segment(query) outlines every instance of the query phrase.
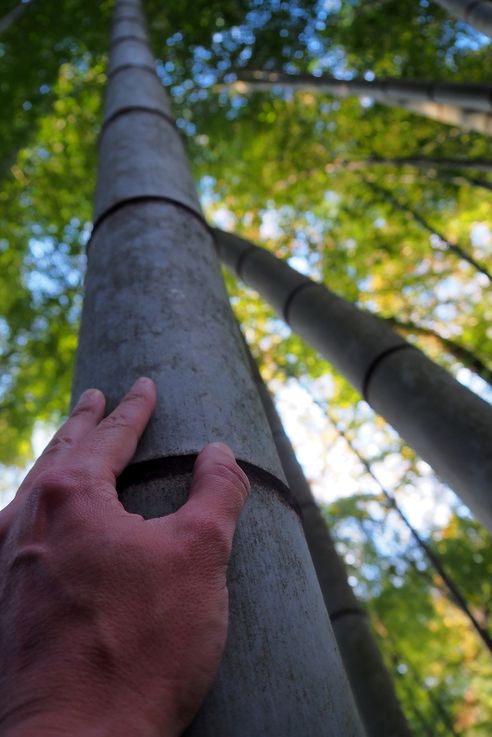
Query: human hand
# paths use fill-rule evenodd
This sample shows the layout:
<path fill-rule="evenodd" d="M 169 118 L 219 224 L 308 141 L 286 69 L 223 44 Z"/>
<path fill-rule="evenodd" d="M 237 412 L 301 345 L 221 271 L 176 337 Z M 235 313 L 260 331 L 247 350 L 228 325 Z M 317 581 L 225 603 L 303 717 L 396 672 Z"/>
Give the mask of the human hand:
<path fill-rule="evenodd" d="M 45 737 L 59 735 L 74 737 L 176 737 L 190 723 L 212 685 L 225 644 L 228 616 L 227 568 L 236 523 L 249 491 L 249 482 L 227 446 L 219 443 L 208 445 L 196 459 L 188 502 L 175 513 L 152 521 L 126 512 L 118 500 L 114 481 L 129 462 L 155 406 L 155 387 L 149 379 L 140 379 L 110 416 L 103 420 L 105 402 L 103 394 L 95 389 L 84 393 L 64 426 L 58 431 L 21 486 L 14 501 L 0 513 L 0 733 L 5 737 Z"/>

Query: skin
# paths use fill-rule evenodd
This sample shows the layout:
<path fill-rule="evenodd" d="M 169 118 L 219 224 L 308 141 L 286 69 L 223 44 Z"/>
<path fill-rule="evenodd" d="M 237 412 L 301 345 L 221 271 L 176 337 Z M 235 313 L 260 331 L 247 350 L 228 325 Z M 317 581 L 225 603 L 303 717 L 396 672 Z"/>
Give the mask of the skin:
<path fill-rule="evenodd" d="M 12 503 L 0 513 L 0 734 L 4 737 L 117 737 L 178 737 L 193 719 L 213 683 L 225 645 L 228 617 L 227 569 L 236 524 L 249 492 L 249 482 L 227 446 L 217 442 L 206 446 L 196 460 L 189 498 L 177 513 L 152 521 L 126 512 L 118 500 L 114 482 L 130 460 L 156 404 L 155 385 L 148 379 L 139 379 L 116 409 L 104 420 L 105 397 L 97 389 L 86 392 L 26 478 Z"/>

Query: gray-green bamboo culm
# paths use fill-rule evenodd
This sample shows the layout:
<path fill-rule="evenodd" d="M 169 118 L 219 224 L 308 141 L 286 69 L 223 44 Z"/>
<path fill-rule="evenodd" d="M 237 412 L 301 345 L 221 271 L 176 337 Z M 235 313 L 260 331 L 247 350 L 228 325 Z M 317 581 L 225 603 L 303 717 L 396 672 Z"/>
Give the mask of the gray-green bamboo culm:
<path fill-rule="evenodd" d="M 335 294 L 322 284 L 317 283 L 302 275 L 267 251 L 238 236 L 214 229 L 215 238 L 220 258 L 233 273 L 262 295 L 297 333 L 329 360 L 361 394 L 377 412 L 383 416 L 409 444 L 463 500 L 487 529 L 492 532 L 492 407 L 464 386 L 391 329 L 385 322 Z"/>
<path fill-rule="evenodd" d="M 390 674 L 387 669 L 371 629 L 367 612 L 355 595 L 348 581 L 344 562 L 338 554 L 324 518 L 313 496 L 308 482 L 296 457 L 295 452 L 282 424 L 269 391 L 262 378 L 251 353 L 249 353 L 252 370 L 289 487 L 302 513 L 302 523 L 325 603 L 361 717 L 368 737 L 410 737 L 411 732 L 398 700 Z"/>
<path fill-rule="evenodd" d="M 226 441 L 246 468 L 253 490 L 239 525 L 229 575 L 230 607 L 229 642 L 214 689 L 187 734 L 191 737 L 267 737 L 362 737 L 362 728 L 334 638 L 298 516 L 287 493 L 283 473 L 228 300 L 212 238 L 203 217 L 181 140 L 170 111 L 167 96 L 155 71 L 139 0 L 117 0 L 115 5 L 104 119 L 99 148 L 100 158 L 93 231 L 90 243 L 81 330 L 73 388 L 74 400 L 86 387 L 97 386 L 106 394 L 110 411 L 138 376 L 147 375 L 155 380 L 159 396 L 157 409 L 133 461 L 119 481 L 120 498 L 126 509 L 147 518 L 165 515 L 179 507 L 185 499 L 196 453 L 209 441 Z"/>
<path fill-rule="evenodd" d="M 303 73 L 289 74 L 277 71 L 254 70 L 238 73 L 238 80 L 225 87 L 243 93 L 255 91 L 271 91 L 275 86 L 296 90 L 330 94 L 343 98 L 353 96 L 362 98 L 369 97 L 382 104 L 404 108 L 412 112 L 441 122 L 476 131 L 486 135 L 492 135 L 492 86 L 483 84 L 404 80 L 391 78 L 370 80 L 360 79 L 342 80 L 324 75 L 318 76 Z"/>

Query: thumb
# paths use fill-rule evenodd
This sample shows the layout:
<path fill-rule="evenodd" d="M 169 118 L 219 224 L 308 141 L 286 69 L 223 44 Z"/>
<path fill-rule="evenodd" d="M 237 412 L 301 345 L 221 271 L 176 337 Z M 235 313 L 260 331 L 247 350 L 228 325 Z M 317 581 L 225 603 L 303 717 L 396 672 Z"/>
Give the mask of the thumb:
<path fill-rule="evenodd" d="M 233 454 L 229 447 L 222 443 L 213 443 L 206 446 L 196 459 L 188 501 L 175 515 L 191 522 L 198 535 L 203 535 L 204 543 L 208 543 L 211 535 L 222 542 L 228 559 L 232 545 L 232 541 L 239 517 L 250 491 L 250 485 L 246 475 L 236 462 Z"/>

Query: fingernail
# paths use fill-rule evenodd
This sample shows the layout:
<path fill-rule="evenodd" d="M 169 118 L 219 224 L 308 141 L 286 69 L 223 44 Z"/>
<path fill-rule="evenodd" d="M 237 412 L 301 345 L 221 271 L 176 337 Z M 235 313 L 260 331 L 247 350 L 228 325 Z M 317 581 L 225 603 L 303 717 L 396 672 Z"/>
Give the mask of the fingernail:
<path fill-rule="evenodd" d="M 102 395 L 101 391 L 95 388 L 91 388 L 84 391 L 81 395 L 77 403 L 78 404 L 85 402 L 90 402 L 95 401 L 95 399 Z"/>
<path fill-rule="evenodd" d="M 139 389 L 145 389 L 150 387 L 154 387 L 154 381 L 148 377 L 141 377 L 137 379 L 132 387 L 132 390 Z"/>
<path fill-rule="evenodd" d="M 230 448 L 229 446 L 222 442 L 214 442 L 209 444 L 211 446 L 209 447 L 214 447 L 219 450 L 226 454 L 231 458 L 236 461 L 234 454 Z"/>

